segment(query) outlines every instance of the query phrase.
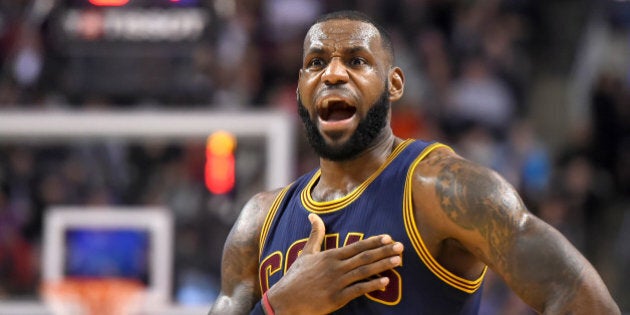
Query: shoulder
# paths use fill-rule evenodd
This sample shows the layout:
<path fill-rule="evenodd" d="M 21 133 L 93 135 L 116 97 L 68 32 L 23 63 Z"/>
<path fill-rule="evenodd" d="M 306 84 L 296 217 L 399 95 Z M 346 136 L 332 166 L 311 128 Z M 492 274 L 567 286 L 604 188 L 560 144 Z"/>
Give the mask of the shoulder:
<path fill-rule="evenodd" d="M 257 226 L 261 225 L 270 209 L 271 206 L 280 193 L 284 188 L 280 188 L 270 191 L 260 192 L 256 194 L 247 201 L 240 214 L 237 222 L 241 221 L 242 224 L 252 225 Z"/>
<path fill-rule="evenodd" d="M 526 210 L 516 190 L 503 177 L 493 170 L 468 160 L 458 155 L 448 148 L 444 147 L 436 149 L 418 164 L 413 173 L 413 187 L 414 199 L 424 201 L 419 206 L 419 211 L 430 212 L 441 219 L 448 218 L 448 223 L 453 223 L 459 228 L 463 228 L 468 230 L 486 227 L 490 222 L 503 221 L 513 221 L 516 225 Z"/>
<path fill-rule="evenodd" d="M 493 189 L 497 188 L 491 184 L 507 184 L 500 174 L 491 169 L 461 157 L 448 147 L 438 147 L 425 157 L 418 165 L 414 171 L 414 175 L 419 178 L 431 178 L 434 182 L 437 189 L 448 189 L 451 185 L 449 184 L 464 185 L 468 188 L 474 188 L 467 185 L 475 184 L 474 186 L 481 189 Z M 482 186 L 484 185 L 492 185 L 490 186 Z M 457 187 L 463 188 L 461 185 Z"/>
<path fill-rule="evenodd" d="M 281 188 L 271 191 L 260 192 L 256 194 L 247 201 L 234 225 L 229 239 L 237 243 L 254 241 L 258 243 L 261 229 L 265 219 L 275 199 L 284 188 Z"/>
<path fill-rule="evenodd" d="M 245 205 L 242 212 L 247 212 L 248 215 L 266 215 L 266 213 L 273 202 L 284 188 L 280 188 L 270 191 L 260 192 L 251 197 Z"/>
<path fill-rule="evenodd" d="M 502 195 L 505 193 L 515 193 L 514 188 L 500 175 L 496 171 L 461 157 L 448 147 L 438 147 L 420 161 L 413 171 L 413 179 L 414 187 L 432 190 L 435 194 L 445 196 L 451 193 L 467 193 L 468 195 L 482 192 L 484 196 L 489 197 L 488 192 L 492 195 Z"/>

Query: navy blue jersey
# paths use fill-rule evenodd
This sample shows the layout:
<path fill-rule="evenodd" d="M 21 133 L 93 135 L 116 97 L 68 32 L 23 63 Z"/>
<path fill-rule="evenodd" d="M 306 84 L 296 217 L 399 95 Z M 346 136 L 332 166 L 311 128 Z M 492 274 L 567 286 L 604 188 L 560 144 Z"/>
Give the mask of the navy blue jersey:
<path fill-rule="evenodd" d="M 259 270 L 261 291 L 264 292 L 281 278 L 298 256 L 309 237 L 311 226 L 307 217 L 311 213 L 317 213 L 325 223 L 326 231 L 324 250 L 344 246 L 375 235 L 388 234 L 395 240 L 403 243 L 406 248 L 401 266 L 381 274 L 391 279 L 386 289 L 372 292 L 355 299 L 333 314 L 477 314 L 480 302 L 483 273 L 477 280 L 467 280 L 448 271 L 434 259 L 425 246 L 414 217 L 411 190 L 412 181 L 411 175 L 416 165 L 434 149 L 446 145 L 412 140 L 406 140 L 395 148 L 384 164 L 362 184 L 342 198 L 324 202 L 312 200 L 310 193 L 320 177 L 320 170 L 316 169 L 301 177 L 281 191 L 270 209 L 262 228 Z"/>

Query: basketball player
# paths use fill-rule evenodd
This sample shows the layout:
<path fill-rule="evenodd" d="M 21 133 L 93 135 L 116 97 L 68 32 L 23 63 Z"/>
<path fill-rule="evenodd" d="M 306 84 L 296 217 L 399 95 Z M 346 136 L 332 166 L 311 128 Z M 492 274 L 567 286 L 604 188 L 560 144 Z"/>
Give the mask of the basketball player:
<path fill-rule="evenodd" d="M 383 29 L 358 12 L 343 11 L 323 16 L 309 30 L 304 41 L 303 64 L 299 72 L 298 109 L 307 131 L 309 142 L 320 156 L 320 167 L 281 189 L 256 195 L 246 205 L 228 237 L 223 255 L 221 292 L 209 314 L 476 314 L 479 308 L 484 275 L 490 267 L 527 303 L 537 311 L 546 314 L 620 314 L 619 310 L 601 279 L 589 262 L 556 230 L 529 213 L 512 186 L 493 171 L 467 161 L 441 143 L 398 139 L 389 127 L 390 104 L 403 96 L 404 76 L 400 68 L 393 66 L 393 49 L 390 39 Z"/>

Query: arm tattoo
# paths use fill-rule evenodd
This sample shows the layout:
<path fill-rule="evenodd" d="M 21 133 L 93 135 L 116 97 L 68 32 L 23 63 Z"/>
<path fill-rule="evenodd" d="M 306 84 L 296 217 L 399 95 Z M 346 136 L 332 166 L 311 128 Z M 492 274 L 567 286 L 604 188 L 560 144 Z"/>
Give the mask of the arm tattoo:
<path fill-rule="evenodd" d="M 524 207 L 520 201 L 512 196 L 512 187 L 497 179 L 496 175 L 484 168 L 460 159 L 447 158 L 442 160 L 442 166 L 437 176 L 436 191 L 441 207 L 452 221 L 462 228 L 469 230 L 477 230 L 488 242 L 494 261 L 505 266 L 507 261 L 502 249 L 512 247 L 514 240 L 511 236 L 511 226 L 519 225 L 518 218 L 507 210 L 516 209 L 523 209 Z"/>
<path fill-rule="evenodd" d="M 258 271 L 259 235 L 266 213 L 269 201 L 273 194 L 259 194 L 253 198 L 246 204 L 227 239 L 223 254 L 221 292 L 209 314 L 242 313 L 248 312 L 261 296 L 258 280 Z"/>
<path fill-rule="evenodd" d="M 228 237 L 229 243 L 224 254 L 225 260 L 223 273 L 231 275 L 241 275 L 245 272 L 252 272 L 257 275 L 257 268 L 259 247 L 259 235 L 265 216 L 266 212 L 262 210 L 265 206 L 265 200 L 258 196 L 251 199 L 242 212 L 235 226 Z"/>
<path fill-rule="evenodd" d="M 493 268 L 500 272 L 502 276 L 521 297 L 540 310 L 546 305 L 546 299 L 552 294 L 560 304 L 569 303 L 574 299 L 582 280 L 584 265 L 583 261 L 568 242 L 554 229 L 529 214 L 513 187 L 491 170 L 457 158 L 442 158 L 439 163 L 435 189 L 441 208 L 451 221 L 463 229 L 479 233 L 487 243 L 488 253 L 476 252 Z"/>

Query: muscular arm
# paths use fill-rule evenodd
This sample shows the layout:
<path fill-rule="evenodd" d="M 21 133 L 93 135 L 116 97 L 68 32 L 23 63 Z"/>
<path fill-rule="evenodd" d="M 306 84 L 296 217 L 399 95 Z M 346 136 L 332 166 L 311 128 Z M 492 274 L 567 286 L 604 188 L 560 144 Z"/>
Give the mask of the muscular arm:
<path fill-rule="evenodd" d="M 422 183 L 431 182 L 435 188 L 432 197 L 434 209 L 439 209 L 434 216 L 446 238 L 452 238 L 503 278 L 510 287 L 527 303 L 539 312 L 546 314 L 619 314 L 619 310 L 598 274 L 586 259 L 555 229 L 528 212 L 514 188 L 493 171 L 469 162 L 451 153 L 441 152 L 417 171 Z M 422 185 L 416 185 L 422 190 Z"/>
<path fill-rule="evenodd" d="M 259 237 L 262 225 L 271 203 L 277 192 L 272 193 L 261 193 L 253 197 L 244 207 L 226 240 L 223 253 L 221 280 L 221 292 L 210 310 L 209 315 L 216 314 L 248 314 L 261 297 L 258 281 L 258 263 Z"/>

